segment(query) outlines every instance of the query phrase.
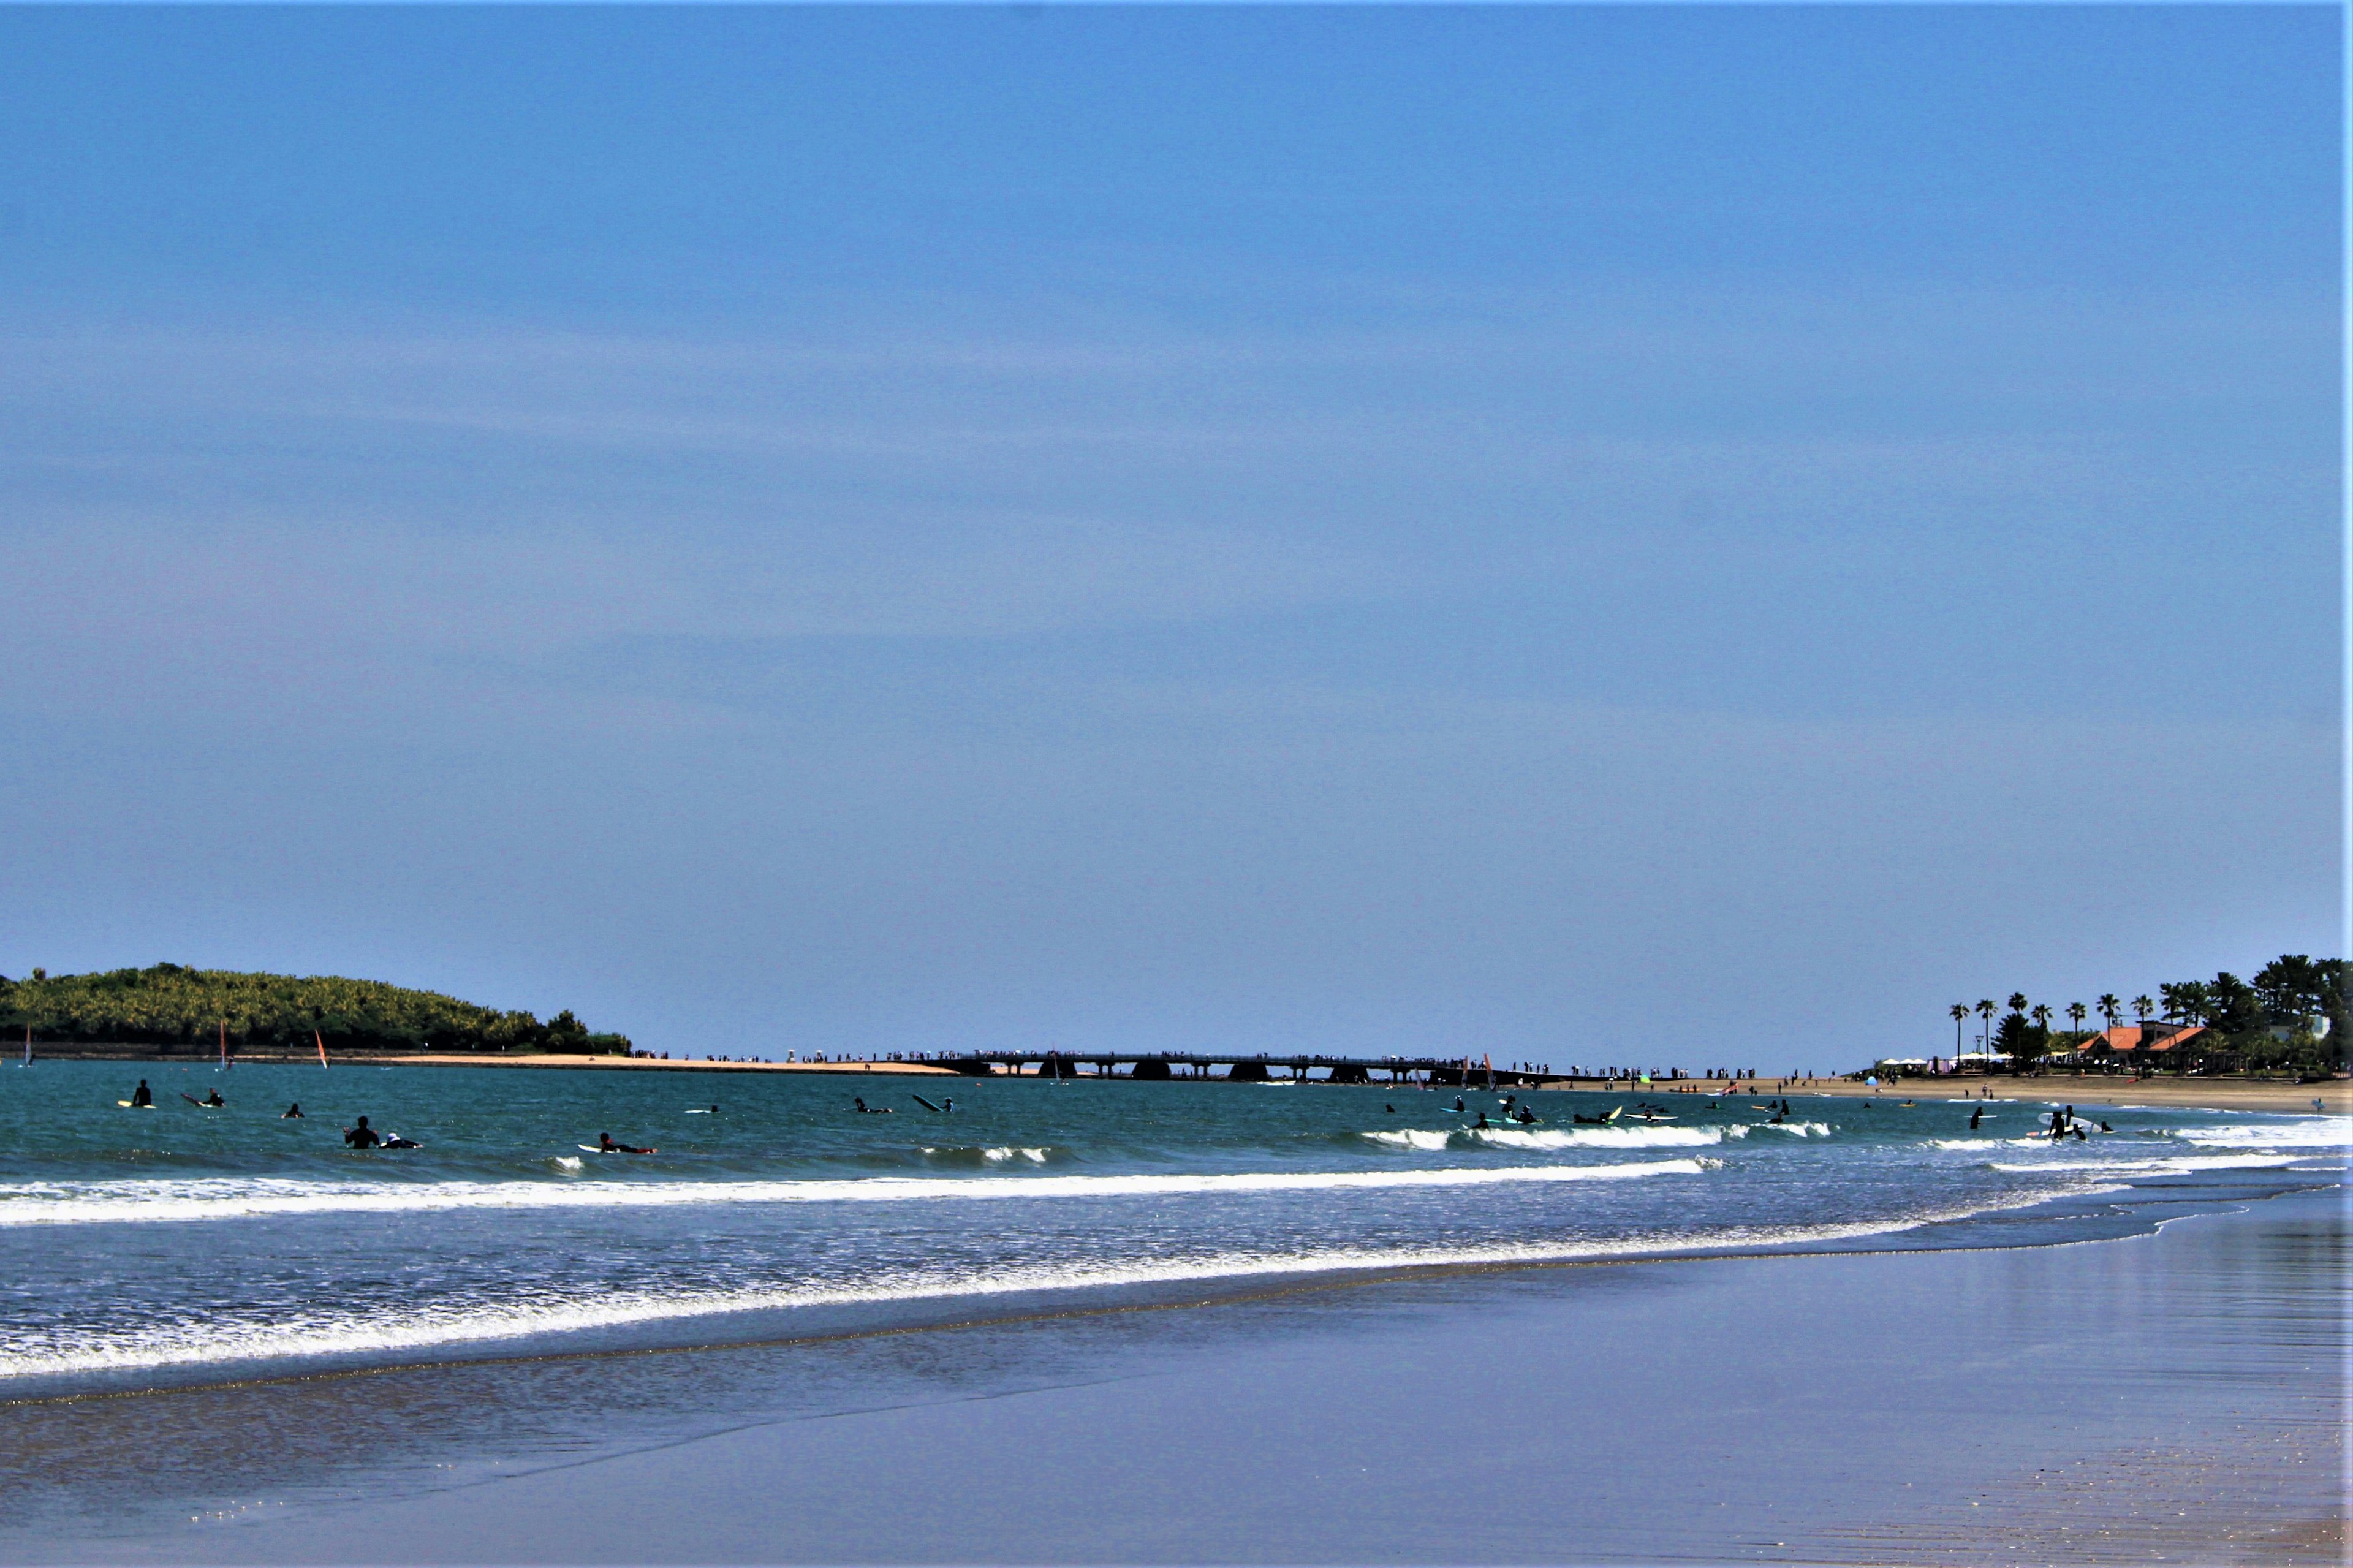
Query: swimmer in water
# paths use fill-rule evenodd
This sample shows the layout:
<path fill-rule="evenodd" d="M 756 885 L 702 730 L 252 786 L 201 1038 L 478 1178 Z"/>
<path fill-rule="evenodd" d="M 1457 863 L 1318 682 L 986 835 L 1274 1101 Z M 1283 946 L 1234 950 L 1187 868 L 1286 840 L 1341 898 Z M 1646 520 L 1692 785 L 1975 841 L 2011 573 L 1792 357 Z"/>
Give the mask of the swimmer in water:
<path fill-rule="evenodd" d="M 281 1119 L 302 1119 L 304 1114 L 298 1101 L 290 1104 L 287 1110 L 281 1114 Z"/>
<path fill-rule="evenodd" d="M 368 1118 L 364 1115 L 357 1118 L 355 1127 L 345 1130 L 343 1135 L 347 1146 L 362 1150 L 373 1149 L 383 1143 L 382 1136 L 370 1128 Z"/>

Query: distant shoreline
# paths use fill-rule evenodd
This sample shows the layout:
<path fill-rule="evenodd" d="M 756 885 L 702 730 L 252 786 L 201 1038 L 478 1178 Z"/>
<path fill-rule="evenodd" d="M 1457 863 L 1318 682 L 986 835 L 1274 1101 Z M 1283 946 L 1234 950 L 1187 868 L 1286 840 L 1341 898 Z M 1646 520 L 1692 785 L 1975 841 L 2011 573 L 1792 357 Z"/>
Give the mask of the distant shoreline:
<path fill-rule="evenodd" d="M 2219 1079 L 2155 1079 L 2140 1080 L 2102 1074 L 2049 1074 L 2025 1078 L 1909 1079 L 1874 1086 L 1846 1079 L 1662 1079 L 1647 1084 L 1617 1079 L 1553 1078 L 1526 1089 L 1646 1095 L 1792 1094 L 1896 1101 L 1978 1100 L 1989 1089 L 1993 1099 L 2099 1104 L 2138 1103 L 2181 1109 L 2308 1111 L 2316 1098 L 2330 1114 L 2353 1114 L 2353 1080 L 2306 1083 Z M 437 1053 L 333 1055 L 334 1067 L 451 1067 L 652 1072 L 774 1073 L 853 1077 L 902 1076 L 983 1079 L 935 1063 L 906 1061 L 745 1062 L 575 1054 L 502 1055 Z M 111 1061 L 158 1066 L 209 1066 L 215 1058 L 198 1053 L 161 1054 L 134 1047 L 63 1047 L 47 1051 L 36 1041 L 35 1060 Z M 316 1066 L 315 1055 L 299 1052 L 233 1053 L 234 1063 Z M 1365 1086 L 1420 1093 L 1419 1086 L 1382 1084 Z M 995 1079 L 1038 1076 L 998 1071 Z M 1090 1075 L 1064 1080 L 1076 1083 L 1096 1081 Z M 1441 1092 L 1462 1092 L 1457 1086 L 1445 1085 Z"/>

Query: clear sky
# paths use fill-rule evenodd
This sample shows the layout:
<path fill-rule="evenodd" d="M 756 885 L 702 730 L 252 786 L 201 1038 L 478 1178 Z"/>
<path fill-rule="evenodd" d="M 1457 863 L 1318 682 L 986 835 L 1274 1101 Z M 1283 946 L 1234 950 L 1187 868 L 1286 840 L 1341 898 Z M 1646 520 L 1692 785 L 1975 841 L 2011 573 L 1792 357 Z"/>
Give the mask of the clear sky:
<path fill-rule="evenodd" d="M 1016 1045 L 1488 1051 L 1499 1059 L 1831 1067 L 1949 1045 L 1946 1005 L 2021 990 L 2058 1005 L 2337 945 L 2338 12 L 2329 7 L 2090 9 L 5 9 L 0 31 L 0 973 L 155 963 L 376 976 L 627 1031 L 650 1048 L 766 1052 Z"/>

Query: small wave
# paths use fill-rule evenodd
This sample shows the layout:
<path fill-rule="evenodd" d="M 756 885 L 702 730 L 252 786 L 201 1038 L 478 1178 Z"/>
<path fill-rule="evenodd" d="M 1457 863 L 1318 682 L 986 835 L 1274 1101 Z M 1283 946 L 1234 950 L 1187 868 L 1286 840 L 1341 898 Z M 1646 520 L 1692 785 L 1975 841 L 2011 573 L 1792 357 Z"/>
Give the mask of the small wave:
<path fill-rule="evenodd" d="M 1363 1132 L 1361 1136 L 1375 1142 L 1422 1151 L 1442 1151 L 1447 1147 L 1452 1136 L 1450 1131 L 1413 1130 L 1379 1130 Z"/>
<path fill-rule="evenodd" d="M 557 1169 L 567 1172 L 579 1172 L 583 1167 L 583 1163 L 577 1155 L 572 1156 L 554 1156 L 551 1162 Z"/>
<path fill-rule="evenodd" d="M 1828 1137 L 1831 1133 L 1830 1125 L 1821 1122 L 1810 1121 L 1770 1123 L 1758 1124 L 1756 1130 L 1781 1132 L 1799 1137 Z"/>
<path fill-rule="evenodd" d="M 767 1203 L 900 1202 L 939 1200 L 1038 1200 L 1334 1191 L 1560 1183 L 1699 1173 L 1694 1161 L 1668 1160 L 1601 1165 L 1439 1169 L 1379 1172 L 920 1177 L 729 1182 L 673 1182 L 600 1179 L 569 1182 L 311 1184 L 285 1179 L 33 1184 L 0 1189 L 0 1225 L 191 1222 L 283 1215 L 468 1209 L 641 1208 Z"/>
<path fill-rule="evenodd" d="M 1508 1147 L 1555 1149 L 1576 1147 L 1682 1147 L 1712 1145 L 1723 1141 L 1725 1128 L 1690 1128 L 1632 1124 L 1542 1129 L 1496 1128 L 1466 1130 L 1467 1136 L 1475 1142 Z"/>
<path fill-rule="evenodd" d="M 944 1163 L 974 1165 L 997 1164 L 1018 1161 L 1038 1164 L 1045 1164 L 1054 1151 L 1050 1147 L 985 1146 L 956 1146 L 945 1147 L 925 1146 L 918 1151 L 928 1158 Z"/>
<path fill-rule="evenodd" d="M 1610 1242 L 1229 1254 L 1126 1265 L 1064 1266 L 994 1272 L 893 1276 L 854 1286 L 786 1285 L 688 1291 L 617 1291 L 503 1304 L 468 1303 L 301 1313 L 264 1321 L 208 1320 L 157 1326 L 92 1343 L 20 1342 L 0 1351 L 0 1380 L 339 1356 L 386 1359 L 452 1346 L 765 1310 L 1201 1282 L 1257 1277 L 1387 1269 L 1556 1263 L 1625 1256 L 1672 1256 L 1711 1251 L 1825 1244 L 1895 1234 L 1983 1210 L 1979 1208 L 1894 1220 L 1808 1226 L 1736 1226 L 1711 1233 L 1675 1233 Z"/>
<path fill-rule="evenodd" d="M 2252 1126 L 2243 1125 L 2207 1128 L 2183 1128 L 2171 1130 L 2174 1137 L 2202 1146 L 2263 1150 L 2345 1149 L 2353 1144 L 2353 1118 L 2306 1118 L 2284 1123 Z"/>

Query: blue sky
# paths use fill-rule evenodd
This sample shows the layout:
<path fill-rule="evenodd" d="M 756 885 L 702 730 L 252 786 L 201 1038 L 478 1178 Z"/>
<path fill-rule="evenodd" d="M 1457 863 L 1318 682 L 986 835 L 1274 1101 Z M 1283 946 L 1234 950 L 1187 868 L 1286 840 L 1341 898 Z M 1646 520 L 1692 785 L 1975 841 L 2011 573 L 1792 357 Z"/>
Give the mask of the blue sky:
<path fill-rule="evenodd" d="M 618 1028 L 670 1050 L 935 1049 L 973 1043 L 1493 1051 L 1500 1058 L 1837 1066 L 1946 1039 L 1945 1005 L 2021 989 L 2056 1004 L 2337 945 L 2338 13 L 2319 8 L 8 10 L 0 24 L 0 973 L 176 963 L 376 975 Z"/>

